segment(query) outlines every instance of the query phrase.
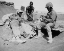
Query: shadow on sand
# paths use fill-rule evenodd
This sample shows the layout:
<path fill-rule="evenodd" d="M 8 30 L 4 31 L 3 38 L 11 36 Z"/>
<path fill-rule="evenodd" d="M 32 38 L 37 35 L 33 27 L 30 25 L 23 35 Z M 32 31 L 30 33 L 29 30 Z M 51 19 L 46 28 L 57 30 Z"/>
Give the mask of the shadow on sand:
<path fill-rule="evenodd" d="M 44 35 L 43 36 L 44 39 L 48 40 L 47 36 L 48 38 L 48 35 L 47 30 L 42 28 L 41 31 Z M 52 30 L 52 36 L 53 38 L 59 35 L 61 32 L 59 31 Z"/>

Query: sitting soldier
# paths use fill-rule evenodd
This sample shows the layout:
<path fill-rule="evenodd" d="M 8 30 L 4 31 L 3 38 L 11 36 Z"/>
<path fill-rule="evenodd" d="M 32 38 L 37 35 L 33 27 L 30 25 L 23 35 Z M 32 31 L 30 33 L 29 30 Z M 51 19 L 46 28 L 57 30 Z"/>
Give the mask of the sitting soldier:
<path fill-rule="evenodd" d="M 53 4 L 50 2 L 46 4 L 46 7 L 48 11 L 47 16 L 46 16 L 43 18 L 45 23 L 46 23 L 46 28 L 49 36 L 48 40 L 49 38 L 48 42 L 51 43 L 52 43 L 53 39 L 52 38 L 52 34 L 51 30 L 55 25 L 57 17 L 57 15 L 55 11 L 53 9 Z"/>

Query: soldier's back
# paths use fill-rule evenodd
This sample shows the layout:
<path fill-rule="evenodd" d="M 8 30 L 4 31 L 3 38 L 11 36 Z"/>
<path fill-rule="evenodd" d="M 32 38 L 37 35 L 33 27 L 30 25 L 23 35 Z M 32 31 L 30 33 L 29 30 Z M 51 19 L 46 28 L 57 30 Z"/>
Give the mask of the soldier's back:
<path fill-rule="evenodd" d="M 51 13 L 51 15 L 50 15 L 54 22 L 55 20 L 56 22 L 57 17 L 57 13 L 53 10 Z"/>

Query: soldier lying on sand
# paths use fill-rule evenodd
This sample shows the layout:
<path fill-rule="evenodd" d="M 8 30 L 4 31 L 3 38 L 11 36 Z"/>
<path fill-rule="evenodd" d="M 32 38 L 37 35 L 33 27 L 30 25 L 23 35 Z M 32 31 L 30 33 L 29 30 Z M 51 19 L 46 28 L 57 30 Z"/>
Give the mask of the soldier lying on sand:
<path fill-rule="evenodd" d="M 24 22 L 22 23 L 23 20 L 21 19 L 22 18 L 17 15 L 17 14 L 10 14 L 5 16 L 2 19 L 3 22 L 2 23 L 1 25 L 5 25 L 7 23 L 8 26 L 9 26 L 9 28 L 11 28 L 12 31 L 14 35 L 12 39 L 9 40 L 9 41 L 18 41 L 18 42 L 23 43 L 23 42 L 26 42 L 28 38 L 29 39 L 29 38 L 32 34 L 35 35 L 36 33 L 33 31 L 33 28 L 28 23 L 24 23 Z M 19 38 L 21 34 L 22 31 L 21 30 L 23 28 L 24 31 L 26 32 L 26 34 L 29 34 L 29 36 L 25 38 L 23 41 L 22 39 Z M 22 21 L 19 23 L 19 21 Z M 21 25 L 19 25 L 21 23 Z M 19 19 L 20 18 L 20 20 Z M 21 28 L 21 27 L 23 27 Z M 7 21 L 6 21 L 7 20 Z M 26 28 L 26 29 L 25 28 Z"/>
<path fill-rule="evenodd" d="M 1 25 L 4 25 L 2 26 L 6 25 L 11 29 L 14 35 L 13 38 L 8 41 L 16 41 L 21 42 L 21 43 L 26 41 L 27 40 L 22 40 L 19 38 L 20 34 L 20 30 L 19 21 L 18 20 L 19 16 L 14 14 L 7 14 L 7 15 L 2 17 L 2 20 Z"/>

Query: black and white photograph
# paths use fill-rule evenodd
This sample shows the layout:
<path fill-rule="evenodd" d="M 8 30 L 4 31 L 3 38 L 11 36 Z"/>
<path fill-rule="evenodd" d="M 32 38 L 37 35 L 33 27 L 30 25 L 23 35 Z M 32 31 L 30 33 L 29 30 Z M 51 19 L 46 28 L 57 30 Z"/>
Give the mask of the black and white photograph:
<path fill-rule="evenodd" d="M 0 51 L 64 51 L 64 0 L 0 0 Z"/>

